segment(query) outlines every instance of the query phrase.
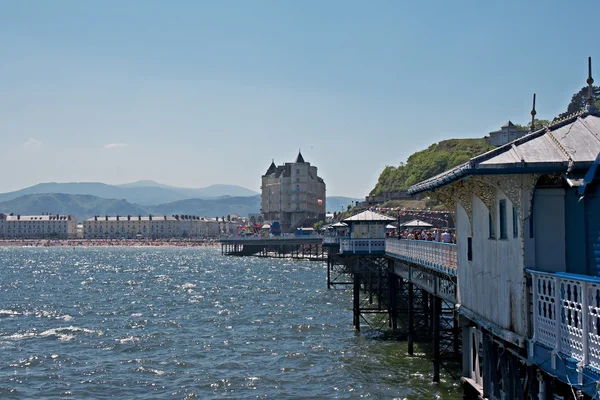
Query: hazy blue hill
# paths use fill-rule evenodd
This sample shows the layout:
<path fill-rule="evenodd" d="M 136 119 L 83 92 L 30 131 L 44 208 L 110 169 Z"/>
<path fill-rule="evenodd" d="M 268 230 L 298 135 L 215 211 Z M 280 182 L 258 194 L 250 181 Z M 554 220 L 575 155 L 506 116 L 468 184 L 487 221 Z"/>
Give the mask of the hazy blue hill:
<path fill-rule="evenodd" d="M 332 196 L 326 198 L 326 204 L 327 212 L 339 212 L 347 209 L 347 205 L 351 205 L 352 202 L 360 201 L 364 201 L 364 199 L 355 198 L 339 196 Z"/>
<path fill-rule="evenodd" d="M 255 213 L 260 211 L 260 196 L 247 196 L 245 197 L 230 197 L 218 199 L 189 199 L 148 207 L 151 212 L 156 215 L 171 215 L 175 214 L 194 215 L 212 217 L 220 217 L 235 214 L 245 217 L 250 213 Z"/>
<path fill-rule="evenodd" d="M 175 187 L 157 182 L 152 180 L 140 180 L 133 182 L 124 184 L 114 185 L 115 186 L 123 188 L 149 187 L 171 188 L 175 188 Z"/>
<path fill-rule="evenodd" d="M 258 192 L 236 185 L 215 184 L 203 188 L 195 189 L 178 188 L 178 190 L 181 190 L 189 194 L 194 194 L 195 197 L 202 198 L 213 198 L 226 196 L 237 197 L 242 197 L 255 196 L 259 194 Z"/>
<path fill-rule="evenodd" d="M 45 213 L 74 215 L 79 221 L 97 215 L 119 215 L 123 216 L 132 215 L 168 215 L 179 214 L 212 217 L 236 214 L 246 217 L 250 213 L 256 213 L 260 211 L 261 196 L 228 196 L 217 199 L 188 199 L 162 203 L 155 205 L 142 205 L 129 202 L 123 199 L 109 199 L 91 195 L 56 193 L 44 194 L 28 194 L 12 199 L 0 202 L 0 212 L 19 214 L 40 214 Z M 353 201 L 358 199 L 332 196 L 327 198 L 327 209 L 331 211 L 340 211 Z"/>
<path fill-rule="evenodd" d="M 140 181 L 122 186 L 115 186 L 97 182 L 42 183 L 13 192 L 0 194 L 0 202 L 14 199 L 24 195 L 33 194 L 59 193 L 79 195 L 90 195 L 107 199 L 123 199 L 129 202 L 144 205 L 153 205 L 194 198 L 216 198 L 224 196 L 250 196 L 258 194 L 246 188 L 233 185 L 214 185 L 199 189 L 177 188 L 164 185 L 151 181 Z M 152 186 L 141 186 L 146 184 Z"/>
<path fill-rule="evenodd" d="M 95 215 L 144 215 L 148 213 L 146 209 L 140 206 L 129 203 L 124 200 L 108 199 L 104 199 L 89 195 L 55 194 L 29 194 L 8 201 L 0 202 L 0 212 L 19 214 L 40 214 L 44 213 L 61 214 L 71 214 L 80 221 Z"/>

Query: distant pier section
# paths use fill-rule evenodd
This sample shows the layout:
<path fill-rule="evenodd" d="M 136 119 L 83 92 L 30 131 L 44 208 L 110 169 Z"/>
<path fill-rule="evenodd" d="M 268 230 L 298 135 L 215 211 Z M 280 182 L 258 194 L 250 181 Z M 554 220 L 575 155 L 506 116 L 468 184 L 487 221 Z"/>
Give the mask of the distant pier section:
<path fill-rule="evenodd" d="M 316 261 L 327 261 L 327 254 L 324 250 L 323 243 L 323 237 L 318 235 L 310 235 L 305 236 L 288 236 L 256 237 L 252 236 L 244 237 L 223 237 L 220 239 L 222 255 L 245 256 L 252 256 L 278 258 L 283 258 L 304 259 Z"/>

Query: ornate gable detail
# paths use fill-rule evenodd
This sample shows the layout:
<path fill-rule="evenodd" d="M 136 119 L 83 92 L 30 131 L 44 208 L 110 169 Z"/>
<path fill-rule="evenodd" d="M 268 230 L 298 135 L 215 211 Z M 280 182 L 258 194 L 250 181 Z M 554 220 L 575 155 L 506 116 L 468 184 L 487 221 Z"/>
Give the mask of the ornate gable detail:
<path fill-rule="evenodd" d="M 514 206 L 517 211 L 520 218 L 522 219 L 522 195 L 523 181 L 521 176 L 515 175 L 497 175 L 489 178 L 489 181 L 500 189 L 508 198 Z"/>
<path fill-rule="evenodd" d="M 430 196 L 437 200 L 447 207 L 449 211 L 455 210 L 456 206 L 455 189 L 453 185 L 450 186 L 438 188 L 434 191 L 429 192 Z"/>
<path fill-rule="evenodd" d="M 467 214 L 469 221 L 470 234 L 472 235 L 472 227 L 473 223 L 472 218 L 472 196 L 474 192 L 472 183 L 470 179 L 466 179 L 458 182 L 454 185 L 456 189 L 457 200 L 463 208 Z"/>
<path fill-rule="evenodd" d="M 485 178 L 479 176 L 475 176 L 468 180 L 472 181 L 473 192 L 477 197 L 481 199 L 484 204 L 488 209 L 491 215 L 494 226 L 497 226 L 496 215 L 496 201 L 495 188 L 487 182 Z"/>

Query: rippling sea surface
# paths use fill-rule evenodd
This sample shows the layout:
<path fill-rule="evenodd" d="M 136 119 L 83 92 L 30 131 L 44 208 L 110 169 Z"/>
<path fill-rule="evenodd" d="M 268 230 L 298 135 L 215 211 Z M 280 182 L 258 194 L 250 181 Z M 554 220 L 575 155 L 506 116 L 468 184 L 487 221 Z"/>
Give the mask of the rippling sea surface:
<path fill-rule="evenodd" d="M 306 398 L 461 399 L 456 378 L 445 372 L 441 384 L 431 384 L 431 363 L 427 357 L 407 357 L 405 342 L 380 340 L 370 333 L 357 334 L 352 330 L 351 291 L 326 290 L 326 266 L 316 262 L 225 257 L 220 254 L 220 249 L 198 248 L 0 248 L 0 398 L 30 399 L 87 398 L 157 399 L 210 398 L 258 398 L 295 399 Z"/>

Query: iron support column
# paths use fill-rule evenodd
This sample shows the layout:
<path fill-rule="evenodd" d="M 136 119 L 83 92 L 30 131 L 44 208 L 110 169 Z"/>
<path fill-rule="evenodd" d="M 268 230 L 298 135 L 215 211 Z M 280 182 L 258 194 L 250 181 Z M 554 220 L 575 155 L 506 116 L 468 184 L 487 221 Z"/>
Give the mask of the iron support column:
<path fill-rule="evenodd" d="M 433 351 L 434 355 L 433 376 L 433 382 L 440 382 L 440 322 L 441 307 L 442 303 L 441 298 L 437 297 L 433 297 L 433 338 Z"/>
<path fill-rule="evenodd" d="M 354 275 L 353 307 L 354 321 L 354 328 L 360 332 L 360 274 L 357 272 L 355 272 Z"/>
<path fill-rule="evenodd" d="M 414 352 L 414 290 L 412 282 L 408 282 L 408 338 L 407 336 L 408 343 L 408 354 L 413 356 Z"/>

